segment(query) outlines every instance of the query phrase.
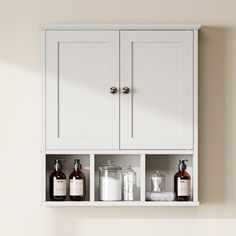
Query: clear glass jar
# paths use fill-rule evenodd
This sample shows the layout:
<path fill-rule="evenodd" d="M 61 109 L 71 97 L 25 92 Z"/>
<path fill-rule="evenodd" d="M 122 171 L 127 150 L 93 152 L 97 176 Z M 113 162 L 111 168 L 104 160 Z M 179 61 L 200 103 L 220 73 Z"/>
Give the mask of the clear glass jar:
<path fill-rule="evenodd" d="M 108 160 L 106 165 L 99 167 L 99 180 L 100 196 L 100 200 L 103 201 L 121 201 L 122 199 L 122 168 L 119 166 L 114 165 L 114 161 L 110 160 Z"/>
<path fill-rule="evenodd" d="M 127 169 L 124 171 L 123 180 L 123 197 L 124 201 L 132 201 L 136 200 L 136 172 L 131 168 L 131 164 L 129 164 Z"/>
<path fill-rule="evenodd" d="M 155 171 L 157 172 L 151 176 L 151 180 L 152 192 L 164 192 L 165 190 L 165 175 L 159 171 Z"/>

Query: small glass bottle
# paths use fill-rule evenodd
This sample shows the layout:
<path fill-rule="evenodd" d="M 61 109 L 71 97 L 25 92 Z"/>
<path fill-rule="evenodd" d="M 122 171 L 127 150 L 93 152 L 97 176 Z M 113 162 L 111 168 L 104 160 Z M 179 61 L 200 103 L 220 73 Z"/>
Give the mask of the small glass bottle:
<path fill-rule="evenodd" d="M 124 171 L 123 178 L 123 197 L 124 201 L 132 201 L 136 200 L 136 172 L 131 168 L 131 164 L 129 164 L 127 169 Z"/>
<path fill-rule="evenodd" d="M 165 175 L 159 171 L 155 171 L 157 172 L 151 176 L 151 180 L 152 192 L 164 192 L 165 190 Z"/>
<path fill-rule="evenodd" d="M 64 160 L 55 160 L 54 171 L 51 173 L 49 183 L 50 195 L 50 199 L 56 201 L 62 201 L 66 199 L 66 175 L 61 171 L 62 167 L 62 164 L 60 163 Z"/>
<path fill-rule="evenodd" d="M 70 184 L 70 199 L 73 201 L 82 201 L 85 199 L 86 193 L 86 179 L 85 175 L 81 170 L 81 166 L 80 161 L 79 159 L 75 159 L 74 162 L 74 169 L 69 178 Z"/>
<path fill-rule="evenodd" d="M 187 167 L 185 163 L 185 162 L 189 160 L 179 160 L 178 171 L 174 177 L 174 189 L 176 196 L 176 200 L 179 201 L 189 201 L 191 197 L 191 178 L 187 171 L 186 170 Z"/>

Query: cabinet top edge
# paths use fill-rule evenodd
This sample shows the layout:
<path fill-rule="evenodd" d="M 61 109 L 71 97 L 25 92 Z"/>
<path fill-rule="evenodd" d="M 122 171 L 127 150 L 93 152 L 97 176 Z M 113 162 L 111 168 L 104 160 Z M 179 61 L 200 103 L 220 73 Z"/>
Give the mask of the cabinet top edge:
<path fill-rule="evenodd" d="M 199 30 L 201 26 L 200 24 L 43 24 L 41 27 L 42 30 Z"/>
<path fill-rule="evenodd" d="M 69 154 L 75 155 L 79 154 L 90 155 L 108 154 L 109 155 L 123 155 L 123 154 L 127 155 L 131 154 L 138 155 L 149 155 L 154 154 L 159 155 L 157 154 L 164 155 L 183 155 L 188 154 L 192 155 L 196 153 L 196 151 L 194 150 L 46 150 L 42 153 L 48 155 L 46 154 L 66 155 L 71 155 Z"/>

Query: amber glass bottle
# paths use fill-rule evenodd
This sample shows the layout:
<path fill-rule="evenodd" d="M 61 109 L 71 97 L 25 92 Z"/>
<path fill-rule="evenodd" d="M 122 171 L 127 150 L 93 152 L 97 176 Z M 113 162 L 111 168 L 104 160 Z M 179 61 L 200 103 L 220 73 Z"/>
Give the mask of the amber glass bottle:
<path fill-rule="evenodd" d="M 85 175 L 81 170 L 81 166 L 80 161 L 81 160 L 78 159 L 74 160 L 74 169 L 69 178 L 70 184 L 70 199 L 73 201 L 81 201 L 85 200 L 86 192 L 86 180 Z"/>
<path fill-rule="evenodd" d="M 174 189 L 176 196 L 176 200 L 179 201 L 189 201 L 191 196 L 191 191 L 190 186 L 191 182 L 191 178 L 187 171 L 186 170 L 186 166 L 185 162 L 189 160 L 179 160 L 178 171 L 174 177 Z"/>
<path fill-rule="evenodd" d="M 55 160 L 55 162 L 54 171 L 51 173 L 50 178 L 49 184 L 50 192 L 50 199 L 56 201 L 62 201 L 66 199 L 66 175 L 61 171 L 62 167 L 61 160 Z"/>

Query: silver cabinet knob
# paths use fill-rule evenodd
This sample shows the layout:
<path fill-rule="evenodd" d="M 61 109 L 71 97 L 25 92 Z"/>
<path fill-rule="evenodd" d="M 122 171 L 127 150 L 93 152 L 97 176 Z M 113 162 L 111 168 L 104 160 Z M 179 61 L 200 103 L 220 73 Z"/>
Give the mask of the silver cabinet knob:
<path fill-rule="evenodd" d="M 125 87 L 122 88 L 122 93 L 127 94 L 131 93 L 130 92 L 130 88 L 125 86 Z"/>
<path fill-rule="evenodd" d="M 110 90 L 111 95 L 112 94 L 116 94 L 118 90 L 117 89 L 116 87 L 111 87 Z"/>

